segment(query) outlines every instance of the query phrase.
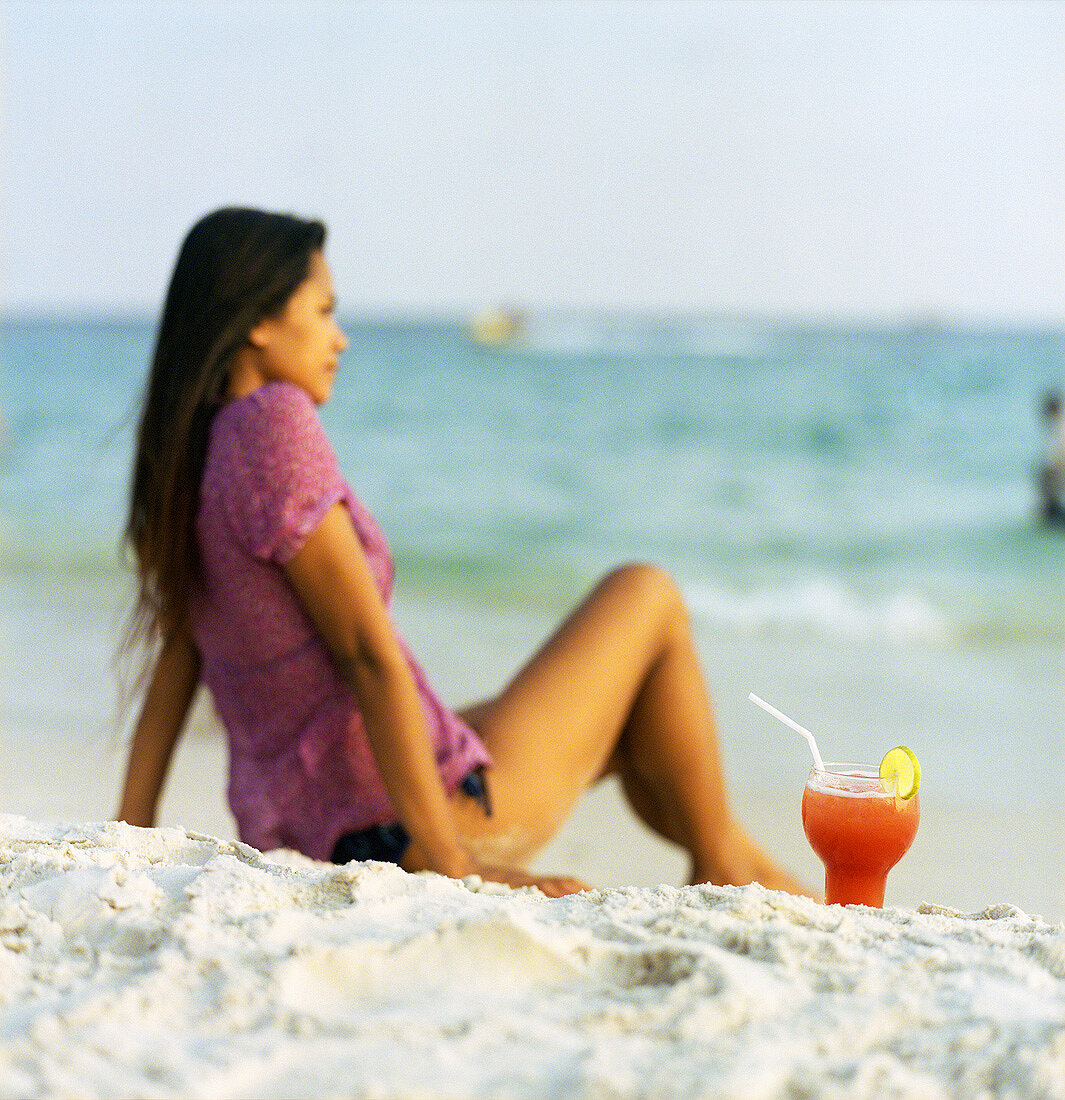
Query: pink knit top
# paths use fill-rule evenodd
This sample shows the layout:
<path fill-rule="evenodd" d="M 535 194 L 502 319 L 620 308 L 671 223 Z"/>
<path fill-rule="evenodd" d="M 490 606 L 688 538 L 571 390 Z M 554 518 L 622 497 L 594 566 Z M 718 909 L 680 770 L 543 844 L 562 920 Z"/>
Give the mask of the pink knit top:
<path fill-rule="evenodd" d="M 228 734 L 230 753 L 229 800 L 242 840 L 262 850 L 288 846 L 317 859 L 327 860 L 339 835 L 397 819 L 372 756 L 358 705 L 281 569 L 337 501 L 346 506 L 386 606 L 390 604 L 394 575 L 392 555 L 380 528 L 344 480 L 309 395 L 294 385 L 277 381 L 222 407 L 214 417 L 202 484 L 197 529 L 204 581 L 192 604 L 192 630 L 202 657 L 202 675 Z M 491 760 L 477 734 L 441 703 L 400 637 L 421 698 L 426 723 L 446 790 L 452 791 L 471 770 Z"/>

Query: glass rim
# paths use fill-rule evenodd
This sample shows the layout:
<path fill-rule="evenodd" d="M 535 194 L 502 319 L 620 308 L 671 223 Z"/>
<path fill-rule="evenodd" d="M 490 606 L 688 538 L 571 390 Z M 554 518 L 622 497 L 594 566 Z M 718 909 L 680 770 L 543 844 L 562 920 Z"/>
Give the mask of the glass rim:
<path fill-rule="evenodd" d="M 815 765 L 811 767 L 806 780 L 806 787 L 828 793 L 836 792 L 866 797 L 894 797 L 893 792 L 887 791 L 879 777 L 879 767 L 867 763 L 827 762 L 822 770 Z"/>
<path fill-rule="evenodd" d="M 824 762 L 823 767 L 819 768 L 815 763 L 810 770 L 811 774 L 825 774 L 842 777 L 863 778 L 875 778 L 879 780 L 879 766 L 875 764 L 858 762 Z"/>

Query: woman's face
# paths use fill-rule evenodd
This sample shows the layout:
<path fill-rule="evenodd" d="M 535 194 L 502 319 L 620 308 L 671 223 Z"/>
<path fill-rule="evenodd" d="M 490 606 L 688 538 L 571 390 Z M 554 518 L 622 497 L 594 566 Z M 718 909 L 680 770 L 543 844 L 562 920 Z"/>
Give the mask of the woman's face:
<path fill-rule="evenodd" d="M 318 406 L 329 400 L 339 365 L 339 357 L 349 344 L 335 317 L 336 300 L 330 270 L 321 251 L 312 255 L 308 276 L 297 288 L 279 314 L 261 321 L 249 335 L 249 342 L 254 351 L 252 372 L 258 385 L 273 381 L 287 381 L 304 389 Z"/>

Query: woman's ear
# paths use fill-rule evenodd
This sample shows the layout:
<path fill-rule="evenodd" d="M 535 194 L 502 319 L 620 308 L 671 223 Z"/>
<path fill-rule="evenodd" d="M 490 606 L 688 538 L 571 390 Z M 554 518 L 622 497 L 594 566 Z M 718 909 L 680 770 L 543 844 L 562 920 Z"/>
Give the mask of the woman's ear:
<path fill-rule="evenodd" d="M 264 318 L 248 332 L 248 343 L 257 348 L 263 348 L 269 340 L 269 318 Z"/>

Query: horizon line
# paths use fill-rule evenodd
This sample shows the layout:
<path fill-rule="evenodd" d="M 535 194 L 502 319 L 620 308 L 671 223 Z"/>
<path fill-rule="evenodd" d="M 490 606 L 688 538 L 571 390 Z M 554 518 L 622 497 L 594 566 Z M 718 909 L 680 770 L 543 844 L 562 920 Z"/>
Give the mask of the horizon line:
<path fill-rule="evenodd" d="M 466 327 L 480 312 L 497 309 L 521 319 L 582 318 L 658 322 L 740 324 L 802 328 L 938 331 L 1032 331 L 1065 333 L 1065 311 L 1059 316 L 926 310 L 864 311 L 805 311 L 673 308 L 590 305 L 559 305 L 525 306 L 494 303 L 477 307 L 339 307 L 339 317 L 351 324 L 440 324 Z M 158 321 L 160 309 L 132 305 L 52 304 L 0 305 L 0 324 L 66 323 L 101 324 L 153 324 Z"/>

